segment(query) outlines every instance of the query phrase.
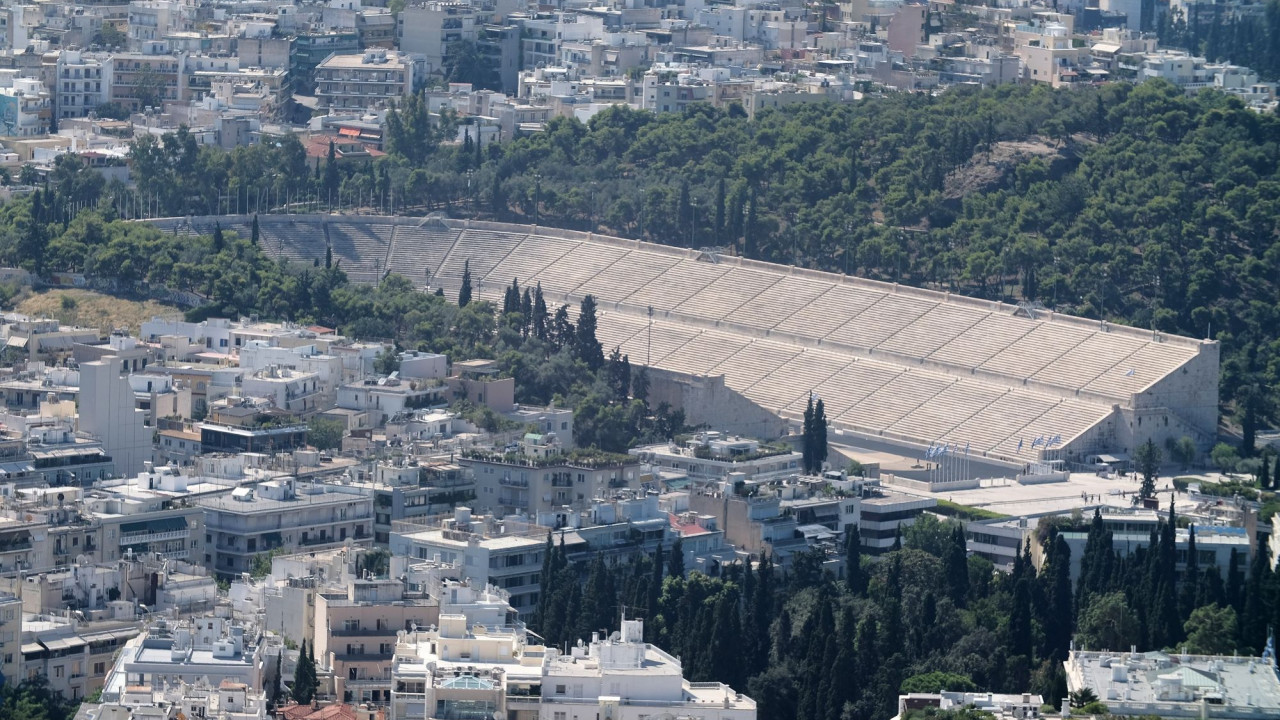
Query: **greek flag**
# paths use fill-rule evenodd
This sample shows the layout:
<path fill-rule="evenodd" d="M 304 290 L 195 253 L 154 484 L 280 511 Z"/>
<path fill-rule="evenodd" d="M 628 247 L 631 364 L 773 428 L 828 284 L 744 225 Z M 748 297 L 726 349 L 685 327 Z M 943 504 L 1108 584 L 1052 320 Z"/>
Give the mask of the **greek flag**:
<path fill-rule="evenodd" d="M 1039 446 L 1045 442 L 1045 439 L 1043 435 L 1036 437 L 1033 441 L 1031 446 L 1033 449 Z"/>
<path fill-rule="evenodd" d="M 1021 451 L 1023 448 L 1024 440 L 1025 439 L 1020 437 L 1018 444 L 1018 451 Z"/>
<path fill-rule="evenodd" d="M 964 449 L 964 453 L 967 457 L 970 451 L 970 443 L 966 441 L 966 445 Z"/>
<path fill-rule="evenodd" d="M 1135 374 L 1135 369 L 1131 368 L 1124 373 L 1125 376 L 1134 376 Z"/>

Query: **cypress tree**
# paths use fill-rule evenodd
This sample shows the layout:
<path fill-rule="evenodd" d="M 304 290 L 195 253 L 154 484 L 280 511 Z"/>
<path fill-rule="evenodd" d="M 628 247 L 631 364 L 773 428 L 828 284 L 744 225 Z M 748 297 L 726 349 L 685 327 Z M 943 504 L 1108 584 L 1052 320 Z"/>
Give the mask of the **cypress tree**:
<path fill-rule="evenodd" d="M 958 608 L 963 608 L 966 603 L 969 588 L 967 546 L 967 542 L 962 524 L 956 523 L 952 531 L 950 541 L 945 549 L 943 561 L 947 585 L 947 592 L 954 605 Z"/>
<path fill-rule="evenodd" d="M 464 271 L 457 301 L 460 308 L 464 307 L 469 304 L 472 298 L 472 286 L 471 275 L 469 269 L 469 259 L 464 261 Z"/>
<path fill-rule="evenodd" d="M 1196 601 L 1199 581 L 1201 580 L 1198 564 L 1195 527 L 1193 523 L 1189 529 L 1189 535 L 1185 562 L 1179 589 L 1179 611 L 1181 618 L 1186 619 L 1197 606 Z"/>
<path fill-rule="evenodd" d="M 332 197 L 338 192 L 339 186 L 339 178 L 338 169 L 336 161 L 336 152 L 334 142 L 331 140 L 329 144 L 328 153 L 324 173 L 323 188 L 332 203 Z"/>
<path fill-rule="evenodd" d="M 825 406 L 823 400 L 819 398 L 815 406 L 814 423 L 814 444 L 813 449 L 815 465 L 814 472 L 821 472 L 828 456 L 828 423 L 825 413 Z"/>
<path fill-rule="evenodd" d="M 548 335 L 548 313 L 547 306 L 542 291 L 540 281 L 536 286 L 534 294 L 534 299 L 532 315 L 532 331 L 535 337 L 541 340 L 546 340 Z"/>
<path fill-rule="evenodd" d="M 212 237 L 212 249 L 215 254 L 223 250 L 225 241 L 220 222 L 215 224 L 215 228 Z"/>
<path fill-rule="evenodd" d="M 802 464 L 805 475 L 813 472 L 814 464 L 814 434 L 815 412 L 813 395 L 810 393 L 807 405 L 803 415 L 802 434 Z"/>
<path fill-rule="evenodd" d="M 677 538 L 671 549 L 667 562 L 667 575 L 676 578 L 682 578 L 685 572 L 682 539 Z"/>
<path fill-rule="evenodd" d="M 846 584 L 853 595 L 861 597 L 865 595 L 867 588 L 867 575 L 861 566 L 862 546 L 859 527 L 855 524 L 851 524 L 846 527 L 845 558 L 845 572 Z"/>
<path fill-rule="evenodd" d="M 533 308 L 532 295 L 530 289 L 526 286 L 520 299 L 519 306 L 522 322 L 522 334 L 527 336 L 531 330 L 532 326 Z"/>
<path fill-rule="evenodd" d="M 331 246 L 326 248 L 324 265 L 326 269 L 331 269 L 333 264 L 332 257 L 332 250 Z"/>
<path fill-rule="evenodd" d="M 598 370 L 604 363 L 603 349 L 596 336 L 597 326 L 596 310 L 597 306 L 594 296 L 586 295 L 581 302 L 575 339 L 574 343 L 577 357 L 585 363 L 593 372 Z"/>
<path fill-rule="evenodd" d="M 251 242 L 255 247 L 259 245 L 260 230 L 258 217 L 256 213 L 252 219 L 251 230 Z"/>
<path fill-rule="evenodd" d="M 272 708 L 278 707 L 283 696 L 282 681 L 282 659 L 283 653 L 277 656 L 277 661 L 269 692 L 269 700 Z"/>

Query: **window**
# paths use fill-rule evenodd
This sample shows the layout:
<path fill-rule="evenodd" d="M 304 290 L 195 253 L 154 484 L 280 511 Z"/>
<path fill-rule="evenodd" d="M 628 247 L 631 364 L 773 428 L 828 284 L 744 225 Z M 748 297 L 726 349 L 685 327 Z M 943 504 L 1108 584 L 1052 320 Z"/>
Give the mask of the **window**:
<path fill-rule="evenodd" d="M 555 694 L 560 695 L 564 695 L 566 691 L 566 686 L 562 684 L 557 684 L 555 687 Z M 557 716 L 556 720 L 562 720 L 563 716 L 563 713 L 557 713 L 558 718 Z"/>

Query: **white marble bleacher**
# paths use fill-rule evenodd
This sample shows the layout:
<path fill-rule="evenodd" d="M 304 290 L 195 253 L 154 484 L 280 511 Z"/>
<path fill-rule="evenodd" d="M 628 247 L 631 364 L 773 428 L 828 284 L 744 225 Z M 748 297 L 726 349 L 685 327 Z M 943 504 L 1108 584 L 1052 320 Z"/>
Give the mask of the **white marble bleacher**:
<path fill-rule="evenodd" d="M 726 385 L 741 392 L 754 385 L 763 378 L 778 373 L 778 369 L 798 354 L 798 350 L 795 346 L 761 340 L 756 340 L 749 343 L 739 351 L 711 369 L 709 375 L 723 374 L 726 378 Z"/>
<path fill-rule="evenodd" d="M 311 263 L 318 259 L 322 264 L 325 258 L 327 246 L 324 228 L 318 221 L 293 221 L 264 223 L 260 221 L 260 248 L 271 258 L 284 258 L 292 262 L 300 262 Z"/>
<path fill-rule="evenodd" d="M 732 323 L 759 329 L 770 329 L 812 303 L 818 297 L 831 290 L 834 284 L 821 282 L 799 277 L 784 276 L 781 280 L 739 307 L 727 320 Z"/>
<path fill-rule="evenodd" d="M 1057 325 L 1040 325 L 993 356 L 980 366 L 981 370 L 992 372 L 1021 380 L 1033 376 L 1043 368 L 1086 340 L 1092 335 L 1093 331 L 1074 327 Z"/>
<path fill-rule="evenodd" d="M 833 419 L 838 418 L 857 403 L 907 372 L 902 367 L 872 361 L 860 360 L 849 364 L 813 389 L 824 401 L 827 417 Z M 804 393 L 788 409 L 797 412 L 802 412 L 807 402 L 808 393 Z"/>
<path fill-rule="evenodd" d="M 387 252 L 391 242 L 393 226 L 381 224 L 363 224 L 340 222 L 329 222 L 328 226 L 329 240 L 335 261 L 341 261 L 342 267 L 354 281 L 375 283 L 379 281 L 382 273 L 386 268 L 382 266 L 387 260 Z"/>
<path fill-rule="evenodd" d="M 1037 437 L 1049 438 L 1060 434 L 1064 445 L 1077 435 L 1100 421 L 1111 413 L 1112 409 L 1104 405 L 1071 400 L 1062 400 L 1022 428 L 1013 433 L 1000 445 L 1010 451 L 1001 453 L 1007 456 L 1036 461 L 1039 452 L 1044 446 L 1032 448 L 1032 444 Z M 1019 439 L 1023 440 L 1023 447 L 1021 451 L 1016 450 Z M 1050 449 L 1062 445 L 1053 445 Z"/>
<path fill-rule="evenodd" d="M 702 332 L 680 348 L 663 358 L 661 367 L 679 372 L 693 374 L 710 374 L 710 370 L 744 348 L 748 342 L 743 336 L 707 330 Z"/>
<path fill-rule="evenodd" d="M 734 311 L 744 303 L 762 293 L 779 281 L 778 275 L 756 271 L 735 268 L 715 280 L 675 308 L 679 313 L 701 317 L 711 320 L 734 319 Z"/>
<path fill-rule="evenodd" d="M 1111 368 L 1140 349 L 1145 343 L 1138 339 L 1097 332 L 1059 357 L 1032 376 L 1033 380 L 1075 390 L 1084 387 Z"/>
<path fill-rule="evenodd" d="M 880 301 L 872 304 L 847 323 L 829 334 L 825 340 L 865 350 L 874 348 L 938 305 L 937 301 L 923 300 L 905 296 L 885 294 Z"/>
<path fill-rule="evenodd" d="M 626 304 L 639 308 L 652 307 L 657 311 L 667 311 L 673 309 L 729 271 L 730 267 L 722 265 L 686 259 L 675 265 L 625 299 Z"/>
<path fill-rule="evenodd" d="M 791 406 L 800 398 L 807 397 L 808 393 L 851 364 L 850 358 L 845 355 L 810 349 L 806 349 L 781 365 L 777 371 L 763 377 L 754 385 L 742 392 L 745 396 L 768 410 L 779 412 Z"/>
<path fill-rule="evenodd" d="M 903 373 L 856 403 L 837 418 L 838 422 L 873 431 L 886 429 L 957 381 L 951 377 L 916 371 Z"/>
<path fill-rule="evenodd" d="M 699 330 L 668 322 L 653 322 L 651 336 L 648 331 L 636 334 L 628 343 L 628 347 L 636 347 L 635 353 L 630 353 L 633 363 L 638 365 L 647 364 L 656 367 L 668 367 L 663 363 L 666 357 L 692 340 L 699 335 Z"/>
<path fill-rule="evenodd" d="M 469 265 L 472 280 L 473 290 L 477 289 L 477 282 L 482 279 L 518 245 L 527 236 L 509 233 L 468 229 L 463 231 L 456 244 L 437 272 L 432 284 L 452 288 L 460 287 L 465 268 Z"/>
<path fill-rule="evenodd" d="M 1006 315 L 992 314 L 982 320 L 933 352 L 927 359 L 950 364 L 963 369 L 974 369 L 1008 346 L 1037 327 L 1036 322 Z"/>
<path fill-rule="evenodd" d="M 919 438 L 939 440 L 947 436 L 955 427 L 965 424 L 968 419 L 1006 394 L 1006 390 L 981 383 L 961 380 L 948 387 L 900 419 L 887 429 L 892 431 Z"/>
<path fill-rule="evenodd" d="M 541 282 L 545 292 L 549 290 L 559 293 L 572 293 L 582 284 L 627 255 L 627 249 L 601 245 L 590 245 L 590 252 L 574 252 L 557 259 L 530 278 L 531 282 Z M 574 293 L 580 297 L 586 294 Z"/>
<path fill-rule="evenodd" d="M 1196 350 L 1186 346 L 1154 342 L 1148 342 L 1133 353 L 1099 375 L 1083 388 L 1087 391 L 1119 398 L 1124 398 L 1139 392 L 1155 381 L 1174 371 L 1177 367 L 1196 355 Z"/>
<path fill-rule="evenodd" d="M 882 294 L 845 285 L 835 285 L 831 290 L 800 309 L 776 326 L 774 330 L 814 339 L 823 338 L 874 303 L 882 298 Z"/>
<path fill-rule="evenodd" d="M 984 319 L 990 313 L 982 311 L 940 303 L 876 347 L 877 351 L 893 352 L 913 357 L 921 358 L 926 357 Z"/>
<path fill-rule="evenodd" d="M 644 338 L 647 321 L 643 318 L 616 312 L 605 311 L 598 314 L 597 331 L 597 338 L 601 344 L 606 356 L 616 347 L 625 355 L 629 355 L 629 362 L 637 365 L 635 352 L 638 348 L 643 359 Z M 633 339 L 637 334 L 641 336 L 638 341 Z"/>
<path fill-rule="evenodd" d="M 1003 444 L 1012 435 L 1034 421 L 1058 403 L 1057 398 L 1021 390 L 1013 390 L 1004 394 L 971 416 L 943 437 L 944 441 L 971 445 L 972 452 L 991 452 L 1007 455 L 1016 450 L 1017 438 L 1013 437 L 1013 445 L 1007 447 Z"/>
<path fill-rule="evenodd" d="M 517 246 L 485 276 L 486 284 L 501 284 L 508 287 L 513 279 L 518 280 L 521 289 L 535 287 L 537 283 L 533 278 L 552 263 L 569 254 L 582 243 L 576 241 L 551 237 L 530 235 Z"/>
<path fill-rule="evenodd" d="M 593 295 L 600 303 L 615 303 L 623 300 L 654 280 L 671 267 L 681 261 L 680 257 L 645 251 L 632 251 L 578 286 L 574 292 L 579 295 Z"/>
<path fill-rule="evenodd" d="M 430 225 L 419 227 L 400 225 L 395 228 L 388 266 L 392 271 L 403 275 L 419 287 L 429 284 L 460 235 L 460 230 L 441 226 Z"/>

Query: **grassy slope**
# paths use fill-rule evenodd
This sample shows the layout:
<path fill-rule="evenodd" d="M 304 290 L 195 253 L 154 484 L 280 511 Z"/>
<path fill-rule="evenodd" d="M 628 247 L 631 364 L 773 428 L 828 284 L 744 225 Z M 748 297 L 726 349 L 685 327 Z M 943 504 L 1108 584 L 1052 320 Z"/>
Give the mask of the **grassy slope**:
<path fill-rule="evenodd" d="M 56 317 L 61 323 L 89 327 L 96 327 L 105 333 L 115 328 L 126 328 L 135 335 L 139 330 L 141 323 L 155 316 L 180 318 L 183 314 L 179 308 L 153 301 L 132 301 L 87 290 L 73 289 L 56 289 L 33 294 L 21 300 L 16 311 L 35 317 Z"/>

